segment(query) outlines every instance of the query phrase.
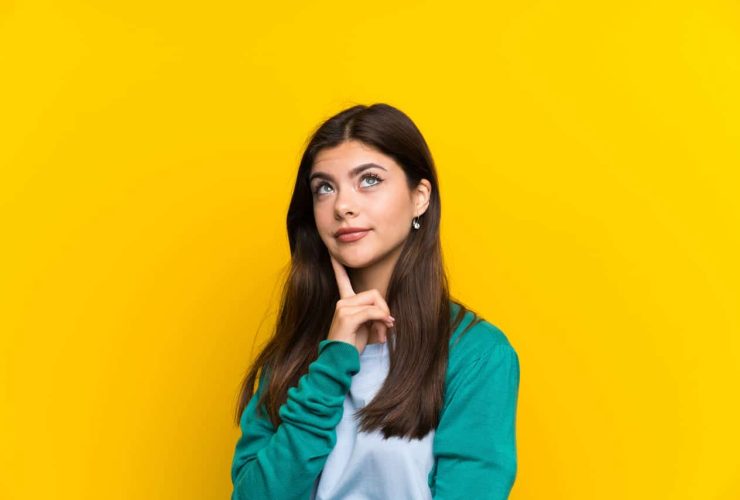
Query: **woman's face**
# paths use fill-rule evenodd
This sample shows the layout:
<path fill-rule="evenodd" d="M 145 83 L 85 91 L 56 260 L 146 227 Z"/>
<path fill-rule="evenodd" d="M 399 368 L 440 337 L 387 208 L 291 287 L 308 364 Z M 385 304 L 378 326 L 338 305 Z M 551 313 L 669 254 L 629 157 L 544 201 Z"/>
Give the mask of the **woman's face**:
<path fill-rule="evenodd" d="M 411 230 L 412 219 L 427 210 L 429 181 L 422 180 L 421 189 L 409 190 L 404 171 L 393 159 L 370 146 L 355 140 L 348 140 L 334 147 L 321 150 L 316 157 L 310 173 L 310 184 L 313 195 L 314 216 L 319 234 L 330 253 L 346 266 L 352 268 L 366 267 L 379 261 L 401 247 Z M 341 241 L 336 235 L 337 230 L 345 227 L 355 227 L 367 229 L 363 237 L 354 241 Z"/>

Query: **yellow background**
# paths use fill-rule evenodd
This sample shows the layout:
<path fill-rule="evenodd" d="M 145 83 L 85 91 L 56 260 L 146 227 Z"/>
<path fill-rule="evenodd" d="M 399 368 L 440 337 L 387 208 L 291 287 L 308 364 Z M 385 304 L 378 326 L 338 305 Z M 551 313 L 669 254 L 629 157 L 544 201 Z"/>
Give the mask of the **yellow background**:
<path fill-rule="evenodd" d="M 253 339 L 263 340 L 274 320 L 278 283 L 289 256 L 284 219 L 302 147 L 313 127 L 332 114 L 355 103 L 389 102 L 408 113 L 425 134 L 438 165 L 443 205 L 442 237 L 453 292 L 505 332 L 521 357 L 518 433 L 519 468 L 512 499 L 740 499 L 739 317 L 740 7 L 733 1 L 326 2 L 37 2 L 0 1 L 0 284 L 0 497 L 4 499 L 227 499 L 231 490 L 229 469 L 238 432 L 232 420 L 238 385 L 251 358 Z"/>

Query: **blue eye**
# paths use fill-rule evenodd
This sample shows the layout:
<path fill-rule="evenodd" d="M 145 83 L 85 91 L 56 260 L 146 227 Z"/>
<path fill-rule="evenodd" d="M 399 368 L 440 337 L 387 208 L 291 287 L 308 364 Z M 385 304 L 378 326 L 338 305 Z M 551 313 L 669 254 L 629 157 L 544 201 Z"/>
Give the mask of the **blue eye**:
<path fill-rule="evenodd" d="M 369 174 L 367 175 L 362 177 L 362 179 L 368 178 L 373 179 L 376 181 L 373 185 L 372 183 L 371 186 L 373 186 L 378 184 L 383 181 L 380 178 L 380 177 L 375 174 Z"/>
<path fill-rule="evenodd" d="M 368 179 L 373 179 L 375 182 L 369 185 L 370 187 L 375 186 L 379 184 L 384 181 L 378 175 L 370 173 L 372 174 L 367 174 L 361 177 L 361 180 Z M 314 190 L 313 193 L 317 195 L 324 194 L 320 193 L 320 189 L 325 185 L 329 186 L 329 184 L 325 182 L 321 182 L 323 183 L 318 184 Z"/>

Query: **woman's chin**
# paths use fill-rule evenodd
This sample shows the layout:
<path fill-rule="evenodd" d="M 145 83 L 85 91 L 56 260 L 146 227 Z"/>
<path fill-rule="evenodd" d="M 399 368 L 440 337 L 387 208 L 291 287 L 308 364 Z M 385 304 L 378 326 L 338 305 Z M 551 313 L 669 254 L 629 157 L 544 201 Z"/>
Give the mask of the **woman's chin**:
<path fill-rule="evenodd" d="M 365 252 L 359 252 L 348 250 L 344 250 L 340 249 L 338 254 L 335 255 L 335 258 L 346 267 L 353 268 L 361 268 L 366 267 L 373 263 L 375 255 L 366 254 Z"/>

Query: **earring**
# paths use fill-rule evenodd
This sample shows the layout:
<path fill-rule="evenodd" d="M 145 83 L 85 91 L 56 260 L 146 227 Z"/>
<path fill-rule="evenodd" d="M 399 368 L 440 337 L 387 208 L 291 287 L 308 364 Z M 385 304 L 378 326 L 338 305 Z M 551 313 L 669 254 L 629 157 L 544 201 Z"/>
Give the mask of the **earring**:
<path fill-rule="evenodd" d="M 412 225 L 414 229 L 418 229 L 420 228 L 420 224 L 418 220 L 418 216 L 416 217 L 415 217 L 412 223 Z"/>

